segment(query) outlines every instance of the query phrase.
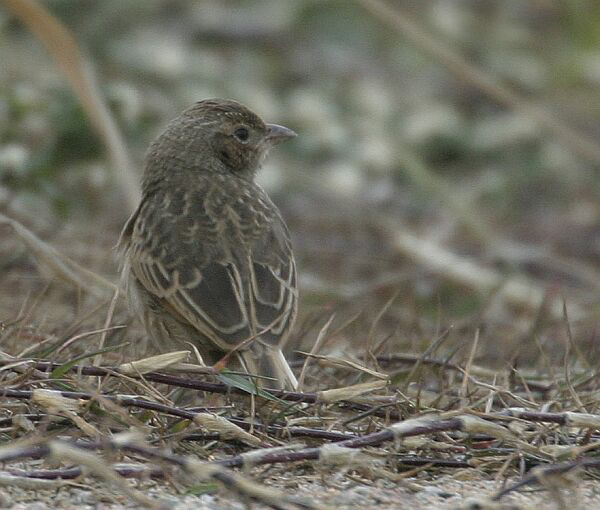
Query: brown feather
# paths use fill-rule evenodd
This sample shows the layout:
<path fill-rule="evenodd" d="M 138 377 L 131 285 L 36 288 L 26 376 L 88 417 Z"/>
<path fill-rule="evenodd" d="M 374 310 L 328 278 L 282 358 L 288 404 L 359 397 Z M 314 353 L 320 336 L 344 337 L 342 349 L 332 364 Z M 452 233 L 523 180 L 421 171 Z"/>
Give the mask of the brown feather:
<path fill-rule="evenodd" d="M 120 244 L 125 250 L 125 266 L 134 300 L 138 301 L 142 321 L 157 344 L 164 349 L 173 341 L 193 341 L 214 359 L 214 352 L 224 353 L 255 337 L 244 349 L 260 358 L 268 355 L 279 363 L 280 351 L 288 337 L 297 313 L 297 291 L 296 268 L 288 231 L 279 211 L 253 179 L 256 168 L 227 167 L 232 157 L 237 165 L 263 161 L 264 154 L 243 154 L 264 151 L 265 124 L 240 104 L 208 103 L 183 113 L 152 146 L 147 159 L 142 202 L 123 230 Z M 223 135 L 241 122 L 255 130 L 253 146 L 244 146 Z M 269 371 L 278 378 L 293 378 L 293 374 L 283 375 L 280 367 Z M 219 146 L 230 154 L 224 161 L 219 153 Z M 293 386 L 295 380 L 280 381 L 282 386 Z M 260 361 L 253 366 L 260 371 L 264 362 Z M 177 151 L 183 143 L 189 153 Z M 195 152 L 194 147 L 205 155 L 203 159 Z M 199 128 L 192 131 L 194 117 Z"/>

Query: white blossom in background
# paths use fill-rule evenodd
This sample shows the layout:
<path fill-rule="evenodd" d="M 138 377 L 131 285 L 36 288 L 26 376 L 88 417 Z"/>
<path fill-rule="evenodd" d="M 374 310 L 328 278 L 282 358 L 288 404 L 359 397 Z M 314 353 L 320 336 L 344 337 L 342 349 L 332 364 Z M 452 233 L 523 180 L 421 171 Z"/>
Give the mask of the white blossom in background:
<path fill-rule="evenodd" d="M 22 145 L 14 143 L 0 146 L 0 167 L 5 171 L 9 171 L 13 173 L 22 174 L 25 169 L 25 165 L 29 157 L 29 151 Z"/>
<path fill-rule="evenodd" d="M 434 136 L 441 135 L 451 135 L 464 128 L 461 117 L 457 110 L 448 105 L 432 103 L 410 113 L 406 118 L 404 123 L 402 135 L 408 142 L 419 143 L 423 142 Z"/>
<path fill-rule="evenodd" d="M 326 166 L 323 172 L 322 182 L 328 191 L 338 196 L 351 197 L 357 196 L 358 194 L 365 185 L 365 181 L 364 174 L 361 169 L 351 163 L 342 161 L 338 161 Z"/>
<path fill-rule="evenodd" d="M 482 118 L 477 120 L 472 130 L 472 147 L 477 150 L 491 150 L 500 148 L 537 139 L 541 133 L 535 122 L 531 119 L 515 113 L 496 113 L 492 116 Z"/>

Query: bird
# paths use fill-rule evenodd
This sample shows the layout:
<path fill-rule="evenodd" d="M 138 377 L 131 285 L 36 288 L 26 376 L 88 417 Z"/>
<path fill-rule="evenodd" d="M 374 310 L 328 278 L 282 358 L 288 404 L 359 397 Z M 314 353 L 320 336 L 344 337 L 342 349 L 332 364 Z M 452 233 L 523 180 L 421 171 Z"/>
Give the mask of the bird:
<path fill-rule="evenodd" d="M 295 132 L 283 126 L 265 123 L 259 116 L 237 101 L 226 99 L 206 99 L 194 103 L 168 124 L 165 129 L 151 144 L 146 154 L 142 182 L 142 197 L 137 208 L 123 227 L 118 244 L 122 260 L 122 276 L 131 309 L 140 319 L 153 345 L 162 352 L 187 343 L 194 346 L 205 362 L 214 364 L 225 359 L 234 359 L 258 386 L 297 390 L 298 383 L 282 351 L 290 335 L 298 310 L 297 270 L 289 232 L 281 213 L 255 178 L 271 147 L 297 136 Z"/>

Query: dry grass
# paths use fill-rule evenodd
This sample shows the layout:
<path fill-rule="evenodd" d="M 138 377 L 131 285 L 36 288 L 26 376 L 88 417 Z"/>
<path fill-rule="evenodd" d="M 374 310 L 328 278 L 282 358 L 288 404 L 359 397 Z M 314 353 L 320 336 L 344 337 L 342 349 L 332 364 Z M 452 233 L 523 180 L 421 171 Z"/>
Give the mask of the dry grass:
<path fill-rule="evenodd" d="M 148 357 L 141 332 L 127 322 L 123 303 L 68 289 L 77 280 L 69 279 L 66 284 L 32 285 L 41 293 L 27 300 L 16 317 L 3 323 L 0 371 L 3 404 L 0 428 L 4 443 L 0 453 L 4 466 L 2 484 L 37 491 L 51 487 L 69 491 L 73 480 L 86 488 L 93 478 L 110 488 L 115 498 L 125 496 L 138 505 L 160 508 L 166 501 L 136 488 L 145 479 L 182 495 L 198 486 L 210 493 L 222 487 L 224 497 L 257 502 L 273 508 L 325 508 L 329 500 L 326 493 L 314 499 L 306 487 L 322 484 L 338 487 L 350 481 L 382 494 L 391 486 L 418 495 L 436 479 L 467 473 L 500 484 L 478 500 L 481 508 L 493 508 L 513 492 L 534 485 L 562 494 L 574 492 L 585 470 L 591 474 L 600 464 L 595 454 L 600 443 L 595 431 L 600 425 L 597 374 L 576 342 L 566 310 L 558 321 L 550 307 L 534 316 L 527 307 L 513 314 L 515 336 L 526 313 L 532 337 L 543 338 L 551 331 L 562 330 L 562 356 L 552 347 L 539 345 L 539 362 L 522 369 L 506 361 L 501 368 L 488 352 L 490 341 L 500 341 L 500 331 L 481 333 L 473 323 L 441 331 L 439 322 L 429 345 L 421 344 L 421 353 L 409 354 L 406 338 L 415 334 L 408 325 L 419 318 L 402 316 L 407 310 L 397 293 L 367 299 L 378 308 L 357 318 L 355 306 L 339 301 L 335 317 L 307 313 L 298 330 L 299 342 L 295 356 L 303 384 L 301 392 L 257 391 L 243 376 L 192 364 L 187 351 Z M 27 266 L 14 267 L 6 282 L 18 281 L 32 269 Z M 294 480 L 295 496 L 291 496 L 284 472 Z M 70 310 L 53 318 L 47 311 Z"/>

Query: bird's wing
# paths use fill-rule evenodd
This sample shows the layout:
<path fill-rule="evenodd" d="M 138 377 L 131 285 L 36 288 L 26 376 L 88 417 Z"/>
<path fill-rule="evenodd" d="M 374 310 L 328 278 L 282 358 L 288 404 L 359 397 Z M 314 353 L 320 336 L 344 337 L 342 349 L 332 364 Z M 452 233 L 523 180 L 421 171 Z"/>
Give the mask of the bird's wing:
<path fill-rule="evenodd" d="M 233 227 L 234 240 L 226 230 L 233 225 L 225 225 L 208 213 L 202 200 L 190 200 L 189 194 L 181 193 L 167 197 L 157 197 L 141 209 L 131 231 L 128 254 L 131 271 L 140 284 L 163 304 L 167 310 L 191 325 L 222 350 L 229 350 L 245 340 L 266 330 L 260 338 L 274 345 L 290 330 L 296 311 L 296 277 L 295 266 L 286 227 L 277 213 L 258 232 L 254 227 L 249 234 L 242 228 Z"/>
<path fill-rule="evenodd" d="M 265 331 L 261 338 L 272 345 L 281 344 L 285 339 L 294 322 L 297 309 L 297 284 L 296 267 L 288 231 L 285 224 L 275 209 L 277 213 L 267 234 L 253 244 L 248 265 L 250 276 L 247 292 L 251 306 L 251 321 L 259 331 Z"/>

